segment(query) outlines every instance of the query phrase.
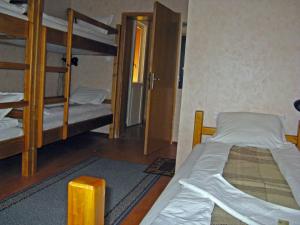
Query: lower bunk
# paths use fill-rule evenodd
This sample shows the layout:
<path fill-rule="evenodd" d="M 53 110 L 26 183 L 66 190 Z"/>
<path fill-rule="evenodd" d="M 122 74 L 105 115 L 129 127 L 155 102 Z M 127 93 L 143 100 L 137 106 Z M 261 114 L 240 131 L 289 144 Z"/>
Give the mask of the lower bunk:
<path fill-rule="evenodd" d="M 110 104 L 92 105 L 86 104 L 84 105 L 74 104 L 70 105 L 69 112 L 68 137 L 70 137 L 102 127 L 112 124 L 113 120 L 113 116 Z M 22 126 L 22 122 L 12 118 L 5 117 L 5 123 L 0 130 L 0 160 L 20 153 L 24 150 L 24 134 Z M 62 140 L 62 133 L 63 129 L 62 125 L 63 115 L 63 105 L 51 107 L 45 107 L 44 113 L 43 136 L 43 145 L 49 144 L 57 141 Z M 0 129 L 1 127 L 1 120 L 0 122 Z M 2 120 L 3 124 L 4 120 Z"/>

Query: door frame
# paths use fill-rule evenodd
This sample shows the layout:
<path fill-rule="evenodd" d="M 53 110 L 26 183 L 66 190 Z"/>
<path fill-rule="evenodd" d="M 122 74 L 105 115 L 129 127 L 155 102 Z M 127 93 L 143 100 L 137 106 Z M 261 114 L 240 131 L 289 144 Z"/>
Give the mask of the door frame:
<path fill-rule="evenodd" d="M 125 127 L 126 116 L 128 95 L 128 89 L 129 75 L 128 71 L 129 67 L 128 63 L 124 60 L 128 55 L 131 51 L 132 46 L 131 45 L 133 43 L 130 43 L 130 48 L 129 49 L 126 40 L 130 40 L 130 36 L 132 36 L 132 30 L 130 27 L 130 20 L 146 20 L 151 22 L 153 17 L 153 12 L 126 12 L 122 14 L 122 21 L 120 31 L 121 38 L 119 43 L 119 61 L 117 67 L 118 67 L 117 72 L 116 86 L 115 90 L 114 109 L 114 131 L 113 138 L 119 138 L 121 133 L 124 131 Z M 149 67 L 146 64 L 145 67 Z"/>

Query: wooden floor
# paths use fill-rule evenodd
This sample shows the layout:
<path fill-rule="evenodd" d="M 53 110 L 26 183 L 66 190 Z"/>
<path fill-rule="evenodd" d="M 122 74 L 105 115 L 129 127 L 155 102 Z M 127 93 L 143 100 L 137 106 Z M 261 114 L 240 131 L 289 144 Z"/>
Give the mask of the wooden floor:
<path fill-rule="evenodd" d="M 30 178 L 23 178 L 20 176 L 21 164 L 21 156 L 12 157 L 4 160 L 0 160 L 0 200 L 12 194 L 41 181 L 47 178 L 70 168 L 74 165 L 85 159 L 95 156 L 119 160 L 124 160 L 137 163 L 150 164 L 158 157 L 163 157 L 176 158 L 176 145 L 171 145 L 159 151 L 155 152 L 148 156 L 143 156 L 143 131 L 139 128 L 131 128 L 121 139 L 109 140 L 107 136 L 94 133 L 88 133 L 71 138 L 64 142 L 60 142 L 49 145 L 38 151 L 38 171 L 36 175 Z M 169 177 L 161 177 L 159 180 L 124 220 L 122 224 L 138 224 L 153 204 L 159 195 L 168 183 L 170 179 Z"/>

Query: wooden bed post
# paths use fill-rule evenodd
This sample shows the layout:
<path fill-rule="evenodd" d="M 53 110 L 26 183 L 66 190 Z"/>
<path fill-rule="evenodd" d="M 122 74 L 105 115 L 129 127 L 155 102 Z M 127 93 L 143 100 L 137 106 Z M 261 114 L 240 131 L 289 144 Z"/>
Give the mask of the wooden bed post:
<path fill-rule="evenodd" d="M 120 54 L 119 48 L 121 41 L 121 25 L 117 25 L 117 31 L 116 40 L 118 48 L 117 54 L 114 58 L 113 70 L 112 87 L 111 105 L 113 114 L 113 121 L 111 125 L 110 124 L 109 134 L 109 138 L 115 138 L 115 116 L 117 97 L 117 92 L 118 74 L 118 70 L 119 58 Z"/>
<path fill-rule="evenodd" d="M 69 182 L 68 187 L 68 225 L 104 225 L 104 220 L 105 198 L 105 180 L 97 178 L 83 176 L 73 180 Z"/>
<path fill-rule="evenodd" d="M 65 98 L 64 109 L 63 127 L 62 138 L 63 140 L 67 139 L 68 135 L 68 127 L 69 107 L 70 88 L 71 76 L 71 67 L 72 49 L 73 29 L 74 16 L 74 12 L 72 9 L 68 9 L 68 26 L 67 39 L 66 58 L 66 64 L 67 70 L 65 74 L 65 79 L 64 98 Z"/>
<path fill-rule="evenodd" d="M 202 111 L 196 111 L 195 114 L 194 128 L 193 139 L 193 146 L 192 144 L 193 148 L 196 144 L 200 144 L 202 139 L 203 120 L 204 112 Z"/>
<path fill-rule="evenodd" d="M 47 28 L 43 26 L 42 29 L 42 33 L 40 41 L 41 42 L 40 47 L 41 47 L 40 52 L 40 61 L 39 74 L 37 83 L 39 92 L 38 99 L 37 124 L 37 146 L 38 148 L 42 147 L 43 143 L 43 117 L 44 107 L 45 87 L 45 83 L 46 67 L 47 59 L 46 61 L 47 47 Z"/>
<path fill-rule="evenodd" d="M 36 172 L 37 158 L 37 144 L 36 139 L 37 129 L 36 116 L 37 118 L 38 93 L 39 95 L 37 82 L 39 74 L 38 73 L 39 69 L 40 51 L 40 39 L 42 24 L 43 0 L 29 0 L 29 8 L 28 15 L 29 19 L 28 24 L 28 37 L 26 43 L 26 49 L 25 62 L 29 65 L 29 69 L 26 70 L 24 78 L 24 100 L 29 102 L 29 106 L 24 108 L 24 149 L 22 153 L 22 176 L 28 176 L 32 175 Z"/>

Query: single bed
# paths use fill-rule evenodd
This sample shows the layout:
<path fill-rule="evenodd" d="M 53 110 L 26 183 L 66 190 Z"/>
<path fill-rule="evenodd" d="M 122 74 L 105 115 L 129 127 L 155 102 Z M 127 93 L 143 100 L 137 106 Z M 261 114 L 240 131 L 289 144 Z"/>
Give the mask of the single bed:
<path fill-rule="evenodd" d="M 216 132 L 216 128 L 206 127 L 203 126 L 203 112 L 197 112 L 195 120 L 194 141 L 194 149 L 187 159 L 183 164 L 169 184 L 143 220 L 141 224 L 274 224 L 283 223 L 288 220 L 290 224 L 300 224 L 300 213 L 299 209 L 300 197 L 300 182 L 299 178 L 300 168 L 299 164 L 300 154 L 295 145 L 286 143 L 270 148 L 270 152 L 266 149 L 255 147 L 238 147 L 230 143 L 232 136 L 228 133 L 222 138 L 222 142 L 218 133 L 208 143 L 200 144 L 202 135 L 211 135 Z M 272 157 L 279 168 L 276 173 L 282 174 L 285 180 L 278 179 L 274 172 L 265 176 L 268 182 L 261 186 L 253 185 L 262 178 L 253 178 L 255 173 L 252 171 L 257 160 L 258 170 L 263 173 L 267 173 L 269 166 L 273 166 L 270 162 Z M 299 129 L 297 136 L 289 135 L 285 138 L 294 144 L 299 144 Z M 252 134 L 257 145 L 265 145 L 262 135 L 255 137 L 255 132 Z M 251 172 L 249 179 L 249 174 L 244 175 L 233 176 L 234 172 L 239 172 L 243 169 Z M 271 183 L 275 181 L 280 186 L 274 189 Z M 278 196 L 284 196 L 291 199 L 283 201 L 282 198 L 278 200 Z M 266 196 L 258 191 L 268 191 Z M 253 159 L 254 151 L 258 158 Z M 238 164 L 237 160 L 245 160 Z M 237 134 L 241 135 L 243 130 Z M 234 122 L 231 118 L 230 123 Z M 238 145 L 244 145 L 239 142 Z M 246 140 L 245 144 L 250 141 Z M 272 143 L 276 143 L 275 139 Z M 286 190 L 287 186 L 290 190 Z"/>

